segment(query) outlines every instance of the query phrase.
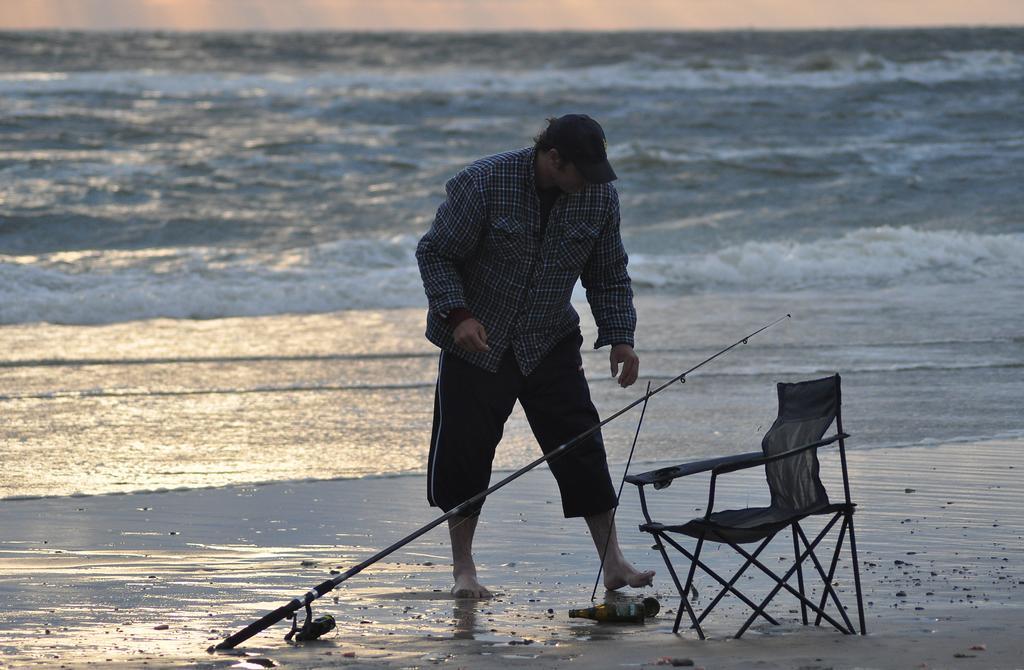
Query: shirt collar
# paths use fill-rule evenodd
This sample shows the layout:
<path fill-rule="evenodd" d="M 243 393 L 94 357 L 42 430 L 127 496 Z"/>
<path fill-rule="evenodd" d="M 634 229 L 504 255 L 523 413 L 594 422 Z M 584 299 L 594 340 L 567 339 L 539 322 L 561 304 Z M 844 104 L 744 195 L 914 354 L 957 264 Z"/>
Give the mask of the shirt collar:
<path fill-rule="evenodd" d="M 535 163 L 536 151 L 534 147 L 529 147 L 524 153 L 524 158 L 525 162 L 524 169 L 526 183 L 525 184 L 528 191 L 536 191 L 535 170 Z"/>

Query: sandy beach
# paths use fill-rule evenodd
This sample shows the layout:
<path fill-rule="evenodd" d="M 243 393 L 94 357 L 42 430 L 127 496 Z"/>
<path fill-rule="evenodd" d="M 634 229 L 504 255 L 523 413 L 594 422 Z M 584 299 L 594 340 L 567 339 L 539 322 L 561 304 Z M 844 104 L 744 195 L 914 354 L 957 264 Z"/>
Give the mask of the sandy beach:
<path fill-rule="evenodd" d="M 997 26 L 926 29 L 675 31 L 657 21 L 655 31 L 369 32 L 325 29 L 312 31 L 0 31 L 0 668 L 98 667 L 644 668 L 666 663 L 710 668 L 1024 668 L 1024 482 L 1024 225 L 1024 29 Z M 638 382 L 617 386 L 582 283 L 572 294 L 584 341 L 581 358 L 595 408 L 603 418 L 734 342 L 736 347 L 648 403 L 632 472 L 757 448 L 777 413 L 776 384 L 841 374 L 868 636 L 802 626 L 796 599 L 779 595 L 770 610 L 781 625 L 756 624 L 741 640 L 732 639 L 748 608 L 730 596 L 704 624 L 710 639 L 670 632 L 680 603 L 661 556 L 641 531 L 638 492 L 627 486 L 618 516 L 622 548 L 638 568 L 658 571 L 653 588 L 598 598 L 659 598 L 662 612 L 644 625 L 606 625 L 568 618 L 568 609 L 589 605 L 598 561 L 583 520 L 563 520 L 558 491 L 545 467 L 526 475 L 488 500 L 474 546 L 482 582 L 498 594 L 480 603 L 452 599 L 449 536 L 439 527 L 344 583 L 314 609 L 337 618 L 338 629 L 313 644 L 288 646 L 282 622 L 232 653 L 207 654 L 209 646 L 436 518 L 424 495 L 439 358 L 423 334 L 427 301 L 415 253 L 455 175 L 478 158 L 530 146 L 547 117 L 586 112 L 604 128 L 637 317 Z M 493 481 L 535 459 L 540 451 L 521 406 L 515 408 L 495 456 Z M 698 476 L 651 495 L 658 521 L 684 522 L 704 509 L 707 478 Z M 601 429 L 613 479 L 621 477 L 637 425 L 637 409 Z M 721 479 L 717 509 L 767 504 L 760 472 Z M 545 227 L 545 248 L 576 247 L 575 226 L 599 219 L 572 206 L 572 223 Z M 763 556 L 783 570 L 793 558 L 788 534 Z M 851 608 L 854 587 L 844 558 L 834 584 Z M 244 0 L 293 15 L 297 6 L 347 3 Z M 123 18 L 103 0 L 68 15 Z M 724 572 L 738 563 L 730 549 L 703 553 Z M 698 576 L 698 609 L 715 597 L 714 582 Z M 752 572 L 741 579 L 754 598 L 772 587 Z M 133 7 L 232 3 L 129 0 Z M 835 484 L 837 454 L 825 450 L 823 476 Z M 539 295 L 523 273 L 522 308 Z"/>
<path fill-rule="evenodd" d="M 658 570 L 654 588 L 618 596 L 657 595 L 663 612 L 644 626 L 609 625 L 568 619 L 568 608 L 588 605 L 597 563 L 582 521 L 562 519 L 552 478 L 545 470 L 529 474 L 490 498 L 479 528 L 476 554 L 483 582 L 499 592 L 492 601 L 454 601 L 449 595 L 448 534 L 438 529 L 353 578 L 322 600 L 315 612 L 334 614 L 339 627 L 320 641 L 292 648 L 281 640 L 288 627 L 281 623 L 239 647 L 237 654 L 207 654 L 207 647 L 319 582 L 333 570 L 344 570 L 435 517 L 423 500 L 421 478 L 415 476 L 283 483 L 136 494 L 8 500 L 0 509 L 0 592 L 6 605 L 0 615 L 0 667 L 70 667 L 100 664 L 122 667 L 483 667 L 643 667 L 685 658 L 707 668 L 1022 668 L 1020 588 L 1024 498 L 1022 442 L 990 441 L 910 448 L 852 451 L 850 458 L 869 636 L 845 636 L 828 628 L 801 627 L 795 601 L 779 595 L 772 610 L 783 625 L 756 624 L 740 641 L 729 637 L 746 615 L 742 604 L 729 597 L 706 625 L 711 639 L 701 643 L 693 632 L 670 633 L 677 601 L 661 559 L 636 527 L 640 517 L 635 490 L 626 486 L 619 518 L 624 550 L 638 565 Z M 657 509 L 689 516 L 703 506 L 706 482 L 698 478 L 658 493 Z M 722 504 L 756 504 L 762 488 L 746 475 L 722 481 Z M 843 560 L 837 582 L 840 593 L 852 598 L 852 583 Z M 788 560 L 789 542 L 781 540 L 768 562 Z M 698 606 L 706 603 L 712 584 L 698 580 Z M 760 579 L 744 577 L 749 592 L 764 593 Z M 833 456 L 822 456 L 826 476 L 836 464 Z M 725 551 L 712 551 L 708 560 L 731 560 Z"/>

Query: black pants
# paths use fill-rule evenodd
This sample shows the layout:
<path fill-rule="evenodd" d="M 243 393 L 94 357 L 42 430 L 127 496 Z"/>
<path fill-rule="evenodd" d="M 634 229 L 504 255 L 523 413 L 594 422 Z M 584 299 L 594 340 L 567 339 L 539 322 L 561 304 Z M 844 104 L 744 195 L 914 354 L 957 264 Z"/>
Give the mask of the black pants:
<path fill-rule="evenodd" d="M 435 396 L 433 426 L 427 473 L 428 502 L 447 512 L 488 487 L 494 453 L 516 400 L 521 403 L 533 432 L 544 453 L 548 453 L 599 422 L 599 417 L 591 399 L 580 356 L 581 335 L 575 333 L 557 344 L 533 372 L 526 376 L 521 373 L 510 349 L 496 373 L 491 373 L 446 352 L 441 353 Z M 600 430 L 586 440 L 549 462 L 561 493 L 563 511 L 566 517 L 588 516 L 612 509 L 616 503 Z M 471 516 L 479 513 L 482 502 L 465 513 Z"/>

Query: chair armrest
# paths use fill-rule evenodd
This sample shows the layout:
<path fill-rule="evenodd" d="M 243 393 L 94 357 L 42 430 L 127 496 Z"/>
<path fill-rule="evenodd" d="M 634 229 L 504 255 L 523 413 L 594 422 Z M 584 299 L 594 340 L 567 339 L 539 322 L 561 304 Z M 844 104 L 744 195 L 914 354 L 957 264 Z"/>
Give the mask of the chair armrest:
<path fill-rule="evenodd" d="M 627 482 L 641 487 L 648 484 L 654 484 L 659 489 L 668 486 L 674 479 L 711 470 L 726 465 L 744 463 L 762 458 L 764 453 L 759 451 L 735 455 L 708 459 L 684 463 L 626 477 Z"/>
<path fill-rule="evenodd" d="M 850 435 L 845 433 L 839 433 L 829 438 L 811 443 L 770 456 L 763 456 L 745 461 L 736 463 L 725 463 L 717 466 L 712 469 L 712 475 L 717 475 L 763 465 L 799 454 L 805 451 L 826 446 L 850 437 Z"/>

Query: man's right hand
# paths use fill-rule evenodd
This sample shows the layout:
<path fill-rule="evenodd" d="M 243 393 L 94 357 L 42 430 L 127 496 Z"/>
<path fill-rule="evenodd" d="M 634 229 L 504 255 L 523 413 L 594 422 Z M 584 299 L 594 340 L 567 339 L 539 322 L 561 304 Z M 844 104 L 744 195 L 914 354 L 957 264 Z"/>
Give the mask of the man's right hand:
<path fill-rule="evenodd" d="M 484 328 L 481 323 L 474 318 L 467 318 L 460 322 L 454 329 L 453 336 L 456 344 L 461 348 L 467 351 L 474 352 L 485 352 L 490 350 L 487 344 L 487 336 Z"/>

